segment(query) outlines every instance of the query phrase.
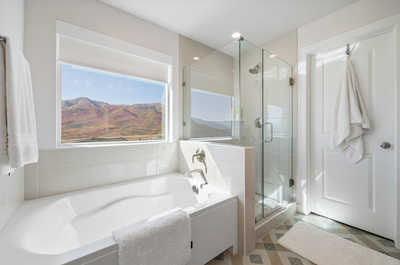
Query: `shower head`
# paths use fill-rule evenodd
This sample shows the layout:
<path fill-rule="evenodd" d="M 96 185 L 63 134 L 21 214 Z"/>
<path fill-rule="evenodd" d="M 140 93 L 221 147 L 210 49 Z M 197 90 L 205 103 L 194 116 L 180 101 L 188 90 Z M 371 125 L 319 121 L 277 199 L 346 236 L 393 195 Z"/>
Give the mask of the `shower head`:
<path fill-rule="evenodd" d="M 261 68 L 260 64 L 258 64 L 253 67 L 249 69 L 249 73 L 252 74 L 258 74 L 260 72 Z"/>

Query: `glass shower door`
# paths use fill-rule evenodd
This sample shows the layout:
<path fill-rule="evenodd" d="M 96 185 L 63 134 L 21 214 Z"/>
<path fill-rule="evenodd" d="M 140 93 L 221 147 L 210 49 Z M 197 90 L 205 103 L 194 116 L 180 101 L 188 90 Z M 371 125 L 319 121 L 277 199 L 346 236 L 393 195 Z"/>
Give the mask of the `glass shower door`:
<path fill-rule="evenodd" d="M 292 174 L 292 90 L 289 81 L 292 75 L 291 66 L 268 52 L 264 51 L 263 56 L 263 113 L 264 121 L 263 125 L 264 137 L 262 142 L 263 156 L 263 177 L 262 181 L 264 214 L 265 217 L 288 204 L 292 198 L 292 190 L 290 186 L 290 181 Z"/>

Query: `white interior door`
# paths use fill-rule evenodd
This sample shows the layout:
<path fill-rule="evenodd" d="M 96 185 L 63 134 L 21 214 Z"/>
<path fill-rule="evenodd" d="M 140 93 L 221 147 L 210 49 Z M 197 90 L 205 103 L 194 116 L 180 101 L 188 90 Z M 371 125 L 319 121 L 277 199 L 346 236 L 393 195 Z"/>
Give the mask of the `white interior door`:
<path fill-rule="evenodd" d="M 322 53 L 317 53 L 314 57 L 311 70 L 311 126 L 310 130 L 311 136 L 311 211 L 344 223 L 363 229 L 390 239 L 395 239 L 396 201 L 396 157 L 397 147 L 395 146 L 396 106 L 396 67 L 395 33 L 391 31 L 351 44 L 354 48 L 351 56 L 359 78 L 363 98 L 366 105 L 372 128 L 364 138 L 364 142 L 366 154 L 364 159 L 356 165 L 347 161 L 343 154 L 330 148 L 330 131 L 336 97 L 343 77 L 346 57 L 343 48 Z M 383 142 L 391 143 L 391 148 L 380 147 Z"/>

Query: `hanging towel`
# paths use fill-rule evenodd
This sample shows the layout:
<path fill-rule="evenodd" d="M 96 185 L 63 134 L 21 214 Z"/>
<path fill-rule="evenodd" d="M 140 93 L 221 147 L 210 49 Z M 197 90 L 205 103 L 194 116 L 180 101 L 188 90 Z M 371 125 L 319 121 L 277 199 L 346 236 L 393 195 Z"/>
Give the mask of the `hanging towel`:
<path fill-rule="evenodd" d="M 0 121 L 3 128 L 4 123 L 4 119 L 7 127 L 7 137 L 4 136 L 4 129 L 0 132 L 2 137 L 0 146 L 3 154 L 5 151 L 5 143 L 7 146 L 7 152 L 10 168 L 18 168 L 28 164 L 33 163 L 38 161 L 38 151 L 35 113 L 30 68 L 29 64 L 20 50 L 14 49 L 10 46 L 9 41 L 7 41 L 6 47 L 1 50 L 5 53 L 5 81 L 6 115 L 4 118 L 4 112 Z M 4 100 L 4 95 L 2 95 L 2 100 Z"/>
<path fill-rule="evenodd" d="M 5 59 L 6 61 L 5 51 L 6 47 L 4 42 L 0 40 L 0 168 L 1 166 L 0 173 L 2 175 L 8 173 L 9 171 L 8 167 L 7 167 L 8 163 L 7 137 L 6 114 L 7 116 L 6 107 L 6 101 L 5 72 L 6 66 Z M 3 172 L 4 165 L 6 169 L 5 168 Z"/>
<path fill-rule="evenodd" d="M 118 244 L 119 258 L 119 265 L 185 265 L 190 261 L 191 255 L 190 243 L 191 239 L 191 229 L 189 216 L 185 211 L 178 209 L 174 209 L 162 215 L 154 217 L 143 222 L 137 223 L 113 232 L 113 237 Z"/>
<path fill-rule="evenodd" d="M 360 93 L 359 82 L 353 65 L 349 56 L 348 55 L 346 63 L 345 77 L 341 86 L 336 103 L 335 114 L 333 121 L 334 127 L 333 125 L 332 143 L 334 148 L 337 148 L 342 151 L 349 160 L 353 163 L 357 163 L 363 158 L 364 154 L 363 135 L 365 131 L 370 128 L 370 124 L 362 97 Z"/>

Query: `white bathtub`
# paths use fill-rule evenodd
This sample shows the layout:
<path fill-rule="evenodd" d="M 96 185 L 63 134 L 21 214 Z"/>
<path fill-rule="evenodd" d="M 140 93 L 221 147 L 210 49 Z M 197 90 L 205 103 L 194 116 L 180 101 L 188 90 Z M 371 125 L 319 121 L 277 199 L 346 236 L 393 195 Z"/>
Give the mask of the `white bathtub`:
<path fill-rule="evenodd" d="M 237 202 L 234 196 L 214 190 L 210 185 L 197 195 L 191 191 L 191 180 L 180 174 L 172 174 L 163 176 L 140 179 L 126 183 L 91 189 L 24 202 L 0 234 L 0 264 L 35 265 L 71 264 L 118 265 L 117 252 L 118 248 L 111 235 L 112 231 L 119 228 L 150 217 L 172 208 L 179 207 L 184 209 L 191 215 L 193 248 L 191 265 L 202 265 L 226 249 L 232 247 L 237 249 Z"/>

